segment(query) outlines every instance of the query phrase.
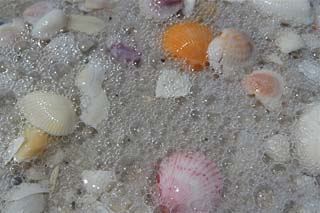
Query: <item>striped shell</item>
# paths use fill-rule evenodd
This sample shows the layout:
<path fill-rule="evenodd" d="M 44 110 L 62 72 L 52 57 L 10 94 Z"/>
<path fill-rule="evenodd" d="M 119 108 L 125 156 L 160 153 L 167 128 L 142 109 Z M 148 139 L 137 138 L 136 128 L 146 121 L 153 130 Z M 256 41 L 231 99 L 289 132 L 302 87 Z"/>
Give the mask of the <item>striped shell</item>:
<path fill-rule="evenodd" d="M 208 48 L 208 54 L 210 66 L 217 69 L 223 66 L 231 67 L 238 66 L 242 65 L 249 61 L 252 55 L 254 47 L 252 42 L 250 38 L 244 33 L 232 28 L 228 28 L 223 30 L 220 36 L 216 37 L 210 44 Z"/>
<path fill-rule="evenodd" d="M 196 22 L 183 22 L 170 26 L 165 32 L 162 39 L 162 45 L 164 50 L 172 56 L 180 60 L 184 61 L 188 64 L 191 65 L 194 70 L 202 70 L 207 64 L 207 49 L 209 45 L 213 38 L 213 34 L 211 30 L 207 27 Z"/>
<path fill-rule="evenodd" d="M 24 97 L 19 101 L 19 105 L 25 117 L 29 123 L 38 128 L 46 132 L 51 135 L 58 136 L 63 136 L 72 133 L 74 129 L 77 122 L 77 117 L 71 101 L 60 95 L 44 92 L 37 91 L 29 94 Z"/>
<path fill-rule="evenodd" d="M 282 77 L 278 74 L 272 71 L 266 70 L 258 70 L 260 71 L 256 71 L 251 74 L 246 76 L 242 82 L 245 90 L 249 95 L 255 95 L 256 99 L 258 100 L 264 105 L 269 108 L 275 108 L 279 105 L 281 96 L 283 95 L 284 89 L 284 83 Z"/>
<path fill-rule="evenodd" d="M 282 21 L 287 21 L 292 22 L 298 24 L 311 24 L 312 22 L 312 14 L 311 5 L 309 0 L 252 0 L 253 3 L 255 7 L 259 9 L 264 13 L 268 15 L 274 16 L 278 18 Z"/>
<path fill-rule="evenodd" d="M 174 209 L 178 212 L 186 212 L 185 209 L 197 209 L 202 211 L 200 212 L 207 212 L 216 207 L 219 201 L 223 183 L 221 174 L 213 161 L 207 160 L 203 154 L 199 153 L 178 152 L 166 158 L 161 162 L 157 179 L 157 187 L 160 193 L 160 201 L 165 205 Z"/>

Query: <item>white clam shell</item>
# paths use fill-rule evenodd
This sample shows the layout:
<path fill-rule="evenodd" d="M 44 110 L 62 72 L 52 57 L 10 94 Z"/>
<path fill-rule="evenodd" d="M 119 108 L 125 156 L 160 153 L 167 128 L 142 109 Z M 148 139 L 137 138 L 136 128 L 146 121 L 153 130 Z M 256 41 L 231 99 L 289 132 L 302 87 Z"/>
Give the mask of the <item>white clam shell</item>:
<path fill-rule="evenodd" d="M 69 20 L 68 29 L 73 31 L 87 33 L 85 34 L 93 35 L 97 34 L 103 30 L 105 26 L 105 23 L 100 19 L 93 16 L 75 15 L 71 15 Z"/>
<path fill-rule="evenodd" d="M 49 2 L 45 1 L 40 1 L 28 7 L 24 10 L 23 15 L 24 20 L 32 24 L 33 24 L 36 22 L 47 13 L 51 11 L 53 9 L 53 5 Z"/>
<path fill-rule="evenodd" d="M 54 9 L 50 11 L 50 12 L 46 14 L 40 19 L 35 23 L 31 33 L 34 38 L 45 40 L 49 39 L 56 35 L 60 31 L 66 27 L 67 23 L 67 18 L 63 12 L 63 11 L 58 9 Z"/>
<path fill-rule="evenodd" d="M 303 40 L 300 35 L 293 31 L 282 31 L 279 36 L 276 40 L 276 43 L 278 47 L 279 47 L 281 52 L 287 54 L 298 50 L 306 47 L 304 40 Z"/>
<path fill-rule="evenodd" d="M 187 17 L 190 17 L 192 14 L 194 10 L 194 8 L 196 4 L 196 0 L 184 0 L 183 14 Z"/>
<path fill-rule="evenodd" d="M 311 173 L 316 174 L 320 174 L 320 154 L 319 156 L 320 150 L 320 103 L 315 103 L 311 105 L 301 117 L 298 123 L 297 128 L 297 133 L 296 131 L 297 136 L 296 149 L 299 159 L 300 164 L 304 167 Z"/>
<path fill-rule="evenodd" d="M 174 70 L 162 70 L 160 74 L 159 78 L 157 82 L 155 94 L 156 94 L 156 97 L 166 98 L 175 97 L 182 97 L 187 95 L 191 92 L 190 91 L 192 85 L 188 74 L 184 73 L 180 73 Z"/>
<path fill-rule="evenodd" d="M 294 24 L 306 24 L 308 25 L 312 23 L 312 12 L 310 2 L 309 0 L 255 0 L 251 0 L 255 6 L 259 9 L 264 13 L 279 18 L 284 21 L 296 23 Z"/>
<path fill-rule="evenodd" d="M 74 110 L 72 102 L 63 96 L 51 93 L 37 91 L 29 94 L 24 97 L 19 101 L 19 105 L 27 120 L 29 122 L 36 127 L 46 132 L 51 135 L 58 136 L 63 136 L 72 133 L 74 129 L 77 122 L 77 117 Z"/>
<path fill-rule="evenodd" d="M 105 77 L 105 70 L 103 66 L 98 61 L 94 60 L 87 64 L 85 68 L 80 72 L 76 79 L 76 84 L 81 92 L 81 103 L 80 107 L 82 112 L 80 118 L 83 122 L 92 127 L 95 128 L 105 119 L 106 119 L 110 108 L 110 103 L 102 87 L 102 83 Z"/>

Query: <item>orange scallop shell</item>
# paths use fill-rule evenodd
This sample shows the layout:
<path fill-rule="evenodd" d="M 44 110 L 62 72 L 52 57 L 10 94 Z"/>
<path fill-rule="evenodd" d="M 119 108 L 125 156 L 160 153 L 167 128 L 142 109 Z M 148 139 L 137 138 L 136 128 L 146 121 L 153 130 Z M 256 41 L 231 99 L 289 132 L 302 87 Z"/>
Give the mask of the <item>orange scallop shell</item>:
<path fill-rule="evenodd" d="M 195 70 L 199 71 L 203 69 L 208 64 L 207 57 L 207 50 L 209 45 L 213 38 L 213 32 L 207 27 L 196 22 L 183 22 L 170 26 L 165 32 L 163 36 L 162 43 L 163 49 L 172 56 L 176 58 L 184 61 L 188 64 Z"/>

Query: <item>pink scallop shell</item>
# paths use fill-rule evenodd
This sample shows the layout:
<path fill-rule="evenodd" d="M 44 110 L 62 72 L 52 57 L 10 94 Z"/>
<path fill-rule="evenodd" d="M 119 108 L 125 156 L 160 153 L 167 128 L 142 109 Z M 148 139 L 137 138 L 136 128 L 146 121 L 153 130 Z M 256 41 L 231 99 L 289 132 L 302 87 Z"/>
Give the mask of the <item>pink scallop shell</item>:
<path fill-rule="evenodd" d="M 160 202 L 169 207 L 175 209 L 185 209 L 181 211 L 184 213 L 186 208 L 191 210 L 193 209 L 198 211 L 195 212 L 209 212 L 217 206 L 221 197 L 221 192 L 223 185 L 222 177 L 215 163 L 209 160 L 201 153 L 183 152 L 177 152 L 164 159 L 161 163 L 157 177 L 157 185 L 156 187 L 159 192 L 160 197 L 159 198 Z M 177 210 L 174 212 L 182 212 Z"/>

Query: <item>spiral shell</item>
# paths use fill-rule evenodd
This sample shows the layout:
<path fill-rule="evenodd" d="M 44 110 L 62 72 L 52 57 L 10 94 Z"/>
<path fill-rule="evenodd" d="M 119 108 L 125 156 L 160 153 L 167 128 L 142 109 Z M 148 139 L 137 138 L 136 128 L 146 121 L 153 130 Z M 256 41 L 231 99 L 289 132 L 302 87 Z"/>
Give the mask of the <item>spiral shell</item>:
<path fill-rule="evenodd" d="M 187 22 L 179 23 L 171 26 L 166 30 L 163 36 L 162 41 L 162 45 L 164 50 L 170 55 L 180 60 L 184 61 L 188 64 L 195 70 L 202 70 L 207 64 L 207 49 L 209 45 L 213 38 L 213 34 L 211 30 L 207 27 L 196 22 L 191 22 Z"/>
<path fill-rule="evenodd" d="M 160 194 L 160 199 L 164 205 L 179 210 L 178 212 L 186 212 L 181 209 L 197 209 L 203 212 L 208 212 L 217 206 L 219 200 L 222 187 L 222 177 L 214 162 L 207 160 L 205 156 L 200 153 L 177 152 L 166 158 L 161 162 L 157 179 L 158 184 L 157 184 Z"/>
<path fill-rule="evenodd" d="M 221 35 L 215 38 L 210 44 L 208 48 L 208 54 L 210 66 L 216 69 L 224 66 L 231 67 L 237 66 L 238 67 L 248 62 L 252 55 L 254 47 L 253 43 L 249 37 L 245 33 L 241 32 L 233 28 L 229 28 L 222 31 Z"/>
<path fill-rule="evenodd" d="M 24 97 L 19 101 L 19 105 L 25 117 L 29 123 L 51 135 L 56 136 L 63 136 L 72 133 L 74 129 L 77 122 L 77 117 L 71 101 L 60 95 L 55 94 L 46 92 L 37 91 L 29 94 Z"/>

